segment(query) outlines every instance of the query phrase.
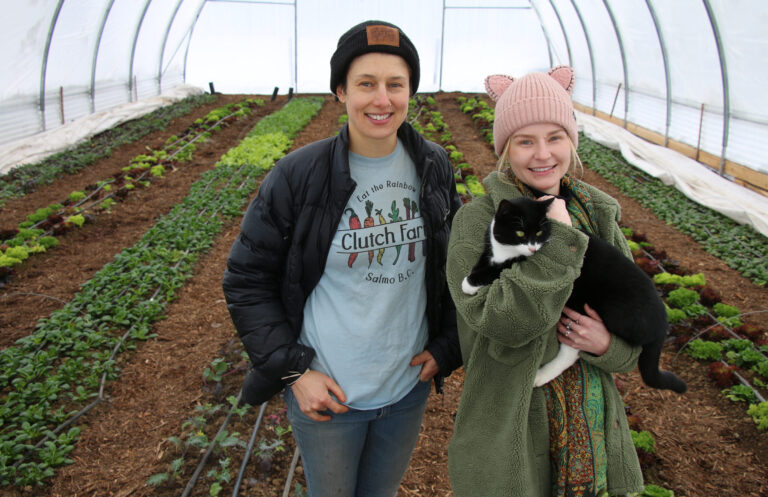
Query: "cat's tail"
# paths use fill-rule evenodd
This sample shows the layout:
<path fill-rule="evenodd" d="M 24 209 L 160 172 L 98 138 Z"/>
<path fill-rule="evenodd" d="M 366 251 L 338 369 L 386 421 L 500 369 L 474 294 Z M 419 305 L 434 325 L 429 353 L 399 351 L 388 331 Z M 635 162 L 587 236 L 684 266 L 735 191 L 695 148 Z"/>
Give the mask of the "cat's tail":
<path fill-rule="evenodd" d="M 687 384 L 677 376 L 672 373 L 659 370 L 659 362 L 663 341 L 657 343 L 652 343 L 644 345 L 638 360 L 638 366 L 641 376 L 646 384 L 653 388 L 671 390 L 681 394 L 687 391 Z"/>

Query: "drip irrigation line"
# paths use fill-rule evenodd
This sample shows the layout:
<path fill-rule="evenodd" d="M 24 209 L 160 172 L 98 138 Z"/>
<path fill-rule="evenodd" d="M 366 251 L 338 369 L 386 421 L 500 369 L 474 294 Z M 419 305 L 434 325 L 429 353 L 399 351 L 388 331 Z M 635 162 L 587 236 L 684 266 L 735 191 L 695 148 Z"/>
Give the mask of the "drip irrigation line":
<path fill-rule="evenodd" d="M 48 295 L 32 292 L 13 292 L 15 293 L 5 294 L 0 297 L 7 298 L 17 296 L 34 296 L 53 300 L 65 305 L 68 303 L 62 299 Z"/>
<path fill-rule="evenodd" d="M 72 424 L 78 419 L 97 405 L 106 399 L 104 393 L 104 389 L 107 381 L 108 371 L 103 372 L 100 382 L 100 386 L 96 400 L 49 432 L 39 440 L 33 448 L 33 450 L 41 447 L 50 438 Z M 117 341 L 107 362 L 113 361 L 120 348 L 124 345 L 125 341 L 135 328 L 135 326 L 131 326 Z M 148 299 L 142 302 L 152 301 L 160 292 L 161 288 L 159 285 L 154 294 Z M 13 465 L 16 467 L 26 460 L 26 455 Z M 178 268 L 181 261 L 178 261 L 174 269 Z M 189 250 L 184 253 L 188 254 Z"/>
<path fill-rule="evenodd" d="M 239 403 L 242 395 L 242 390 L 237 397 L 237 402 L 234 403 L 230 409 L 223 423 L 219 429 L 216 435 L 209 445 L 208 449 L 201 459 L 196 469 L 180 497 L 188 497 L 193 489 L 209 458 L 217 444 L 217 440 L 222 433 L 229 422 L 233 414 L 236 407 Z"/>
<path fill-rule="evenodd" d="M 748 381 L 737 372 L 733 370 L 733 373 L 739 380 L 743 385 L 747 386 L 752 389 L 757 398 L 761 402 L 765 402 L 766 400 Z M 730 365 L 725 361 L 721 359 L 721 363 L 728 367 Z"/>
<path fill-rule="evenodd" d="M 250 438 L 247 446 L 233 490 L 232 497 L 237 497 L 241 483 L 244 477 L 245 471 L 250 458 L 251 452 L 255 444 L 256 436 L 266 408 L 267 402 L 262 403 L 262 404 Z"/>
<path fill-rule="evenodd" d="M 298 446 L 295 449 L 287 478 L 282 497 L 288 497 L 290 490 L 290 485 L 292 482 L 293 477 L 298 460 L 299 456 L 299 451 Z"/>
<path fill-rule="evenodd" d="M 103 182 L 95 189 L 85 197 L 78 202 L 70 206 L 75 209 L 85 204 L 92 198 L 105 188 L 105 186 L 114 183 L 114 178 Z M 197 134 L 195 137 L 177 149 L 170 155 L 165 160 L 169 162 L 183 150 L 201 138 L 204 134 L 210 132 L 207 130 Z M 127 189 L 124 186 L 119 189 L 97 200 L 87 207 L 82 209 L 78 214 L 91 210 L 102 203 L 106 200 L 115 197 L 117 192 Z M 239 111 L 235 111 L 220 119 L 209 127 L 214 128 L 236 114 Z M 139 176 L 132 181 L 138 182 L 144 179 L 151 171 L 146 170 Z M 43 219 L 30 227 L 29 229 L 33 229 L 46 222 L 47 219 Z M 55 215 L 62 216 L 65 214 L 67 209 L 61 209 Z M 47 236 L 52 234 L 54 230 L 49 228 L 42 236 Z M 183 138 L 179 138 L 173 145 L 179 142 Z"/>
<path fill-rule="evenodd" d="M 711 329 L 720 326 L 736 339 L 743 340 L 744 338 L 739 335 L 728 326 L 722 323 L 707 310 L 706 314 L 712 319 L 715 323 L 696 334 L 693 339 L 696 339 Z M 737 372 L 733 371 L 734 374 L 741 384 L 751 389 L 754 393 L 760 402 L 765 402 L 765 398 L 760 393 L 749 381 Z M 668 272 L 663 266 L 661 262 L 656 259 L 647 251 L 641 247 L 642 252 L 650 258 L 658 263 L 658 267 L 664 272 Z M 675 358 L 676 358 L 690 342 L 690 340 L 676 351 Z M 738 316 L 757 313 L 768 312 L 768 311 L 752 311 L 752 312 L 741 314 Z M 722 359 L 719 361 L 727 367 L 731 366 L 724 360 Z M 761 350 L 754 348 L 767 360 L 768 360 Z"/>

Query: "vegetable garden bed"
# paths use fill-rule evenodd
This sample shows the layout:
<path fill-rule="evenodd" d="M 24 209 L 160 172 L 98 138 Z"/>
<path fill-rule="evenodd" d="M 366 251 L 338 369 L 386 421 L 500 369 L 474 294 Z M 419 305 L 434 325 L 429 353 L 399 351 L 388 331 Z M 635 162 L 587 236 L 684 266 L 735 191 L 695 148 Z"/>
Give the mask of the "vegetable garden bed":
<path fill-rule="evenodd" d="M 176 298 L 164 311 L 165 319 L 154 324 L 151 330 L 158 337 L 138 344 L 137 349 L 120 355 L 120 378 L 107 384 L 107 399 L 82 418 L 80 439 L 68 456 L 74 463 L 59 468 L 45 487 L 2 488 L 12 495 L 180 495 L 196 467 L 202 449 L 192 443 L 186 452 L 177 450 L 173 437 L 186 440 L 197 422 L 208 440 L 214 437 L 229 407 L 226 397 L 235 395 L 243 372 L 237 344 L 219 286 L 227 252 L 238 231 L 238 219 L 226 222 L 208 253 L 197 260 L 193 275 L 175 294 Z M 729 401 L 707 376 L 708 367 L 669 347 L 663 357 L 664 366 L 683 376 L 691 390 L 683 396 L 647 389 L 635 372 L 619 377 L 626 401 L 640 429 L 654 436 L 656 448 L 645 475 L 681 495 L 760 495 L 768 492 L 768 434 L 759 431 L 743 406 Z M 117 253 L 139 240 L 150 226 L 190 192 L 190 185 L 238 143 L 260 118 L 284 105 L 284 98 L 237 128 L 231 127 L 199 149 L 189 174 L 196 177 L 181 181 L 180 174 L 164 176 L 162 195 L 139 191 L 109 218 L 66 235 L 67 243 L 18 268 L 12 283 L 0 290 L 0 347 L 8 347 L 13 340 L 32 333 L 35 322 L 72 299 L 78 288 Z M 694 241 L 668 225 L 589 170 L 585 179 L 620 199 L 625 222 L 690 273 L 702 273 L 723 296 L 723 301 L 745 311 L 768 310 L 768 293 L 704 250 Z M 430 396 L 422 435 L 400 491 L 400 495 L 450 496 L 446 459 L 446 451 L 463 378 L 460 370 L 447 379 L 445 397 Z M 278 397 L 268 404 L 254 447 L 264 455 L 271 455 L 271 461 L 252 457 L 238 495 L 282 495 L 294 448 L 285 426 Z M 459 112 L 455 94 L 434 94 L 436 108 L 450 131 L 453 144 L 480 179 L 496 167 L 494 154 L 478 133 L 470 116 Z M 235 413 L 225 429 L 233 446 L 211 456 L 191 495 L 210 495 L 217 482 L 224 487 L 220 495 L 230 495 L 244 450 L 231 437 L 247 442 L 259 412 L 253 407 L 241 419 Z M 294 141 L 296 147 L 335 133 L 343 107 L 327 97 L 325 107 Z M 47 188 L 60 196 L 78 188 L 66 182 L 80 176 L 80 184 L 87 184 L 84 170 L 7 204 L 40 203 Z M 173 472 L 172 462 L 183 454 L 184 462 L 178 476 L 156 487 L 145 484 L 154 475 Z M 98 161 L 91 167 L 119 170 L 115 157 Z M 301 472 L 300 463 L 289 494 L 301 496 Z M 173 131 L 149 134 L 144 144 L 163 142 Z M 190 113 L 191 121 L 222 103 Z M 230 483 L 224 481 L 225 470 L 230 473 Z M 193 417 L 206 415 L 205 424 Z"/>

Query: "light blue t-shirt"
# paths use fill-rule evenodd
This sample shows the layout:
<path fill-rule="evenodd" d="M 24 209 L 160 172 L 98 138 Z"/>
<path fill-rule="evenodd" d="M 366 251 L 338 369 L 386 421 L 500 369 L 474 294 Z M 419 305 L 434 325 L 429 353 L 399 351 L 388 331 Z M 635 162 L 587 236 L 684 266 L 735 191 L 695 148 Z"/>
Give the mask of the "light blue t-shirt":
<path fill-rule="evenodd" d="M 427 338 L 425 267 L 425 232 L 419 206 L 420 181 L 414 164 L 399 141 L 393 154 L 376 159 L 349 153 L 350 172 L 357 185 L 345 209 L 333 240 L 323 275 L 306 302 L 300 342 L 315 349 L 317 355 L 309 368 L 323 372 L 335 380 L 345 392 L 348 406 L 357 409 L 376 409 L 400 400 L 417 384 L 421 366 L 411 367 L 410 360 L 425 349 Z"/>

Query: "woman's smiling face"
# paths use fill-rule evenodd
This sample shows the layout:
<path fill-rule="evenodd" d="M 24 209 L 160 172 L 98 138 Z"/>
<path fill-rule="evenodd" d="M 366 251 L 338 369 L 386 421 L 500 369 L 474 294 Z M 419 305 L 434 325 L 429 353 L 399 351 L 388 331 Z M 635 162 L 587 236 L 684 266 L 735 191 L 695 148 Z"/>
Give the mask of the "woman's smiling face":
<path fill-rule="evenodd" d="M 528 186 L 545 193 L 555 195 L 560 194 L 560 181 L 569 169 L 571 161 L 571 143 L 566 132 L 561 126 L 551 123 L 539 123 L 526 126 L 518 130 L 511 136 L 507 153 L 507 157 L 514 175 Z"/>
<path fill-rule="evenodd" d="M 396 132 L 407 116 L 410 94 L 409 84 L 410 78 L 409 66 L 401 56 L 376 52 L 359 56 L 352 61 L 347 72 L 345 89 L 339 86 L 337 96 L 346 106 L 348 117 L 350 140 L 350 150 L 361 155 L 373 157 L 387 155 L 394 150 L 396 143 Z"/>

